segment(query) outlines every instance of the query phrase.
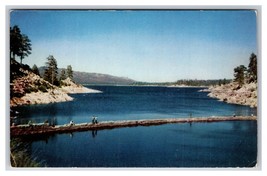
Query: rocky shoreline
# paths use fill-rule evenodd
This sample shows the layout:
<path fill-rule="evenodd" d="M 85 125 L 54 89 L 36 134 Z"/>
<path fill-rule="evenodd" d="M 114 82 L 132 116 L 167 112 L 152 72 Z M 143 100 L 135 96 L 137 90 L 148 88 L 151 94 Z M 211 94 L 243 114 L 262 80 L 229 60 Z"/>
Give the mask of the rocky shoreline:
<path fill-rule="evenodd" d="M 210 97 L 219 99 L 219 101 L 222 101 L 233 104 L 246 105 L 252 107 L 257 107 L 257 83 L 253 83 L 245 84 L 241 87 L 235 82 L 233 82 L 231 83 L 219 86 L 213 86 L 207 89 L 201 90 L 204 92 L 211 92 L 207 95 Z"/>
<path fill-rule="evenodd" d="M 42 104 L 56 103 L 61 102 L 72 101 L 73 99 L 74 98 L 67 94 L 84 93 L 101 93 L 101 91 L 86 88 L 82 86 L 77 87 L 69 86 L 65 86 L 67 87 L 56 89 L 48 90 L 48 92 L 40 92 L 42 91 L 27 93 L 22 97 L 18 98 L 19 97 L 15 97 L 10 100 L 10 107 L 12 107 L 20 105 Z"/>
<path fill-rule="evenodd" d="M 87 88 L 81 85 L 78 85 L 72 82 L 70 78 L 63 80 L 64 86 L 59 87 L 52 85 L 46 81 L 39 77 L 39 76 L 29 72 L 27 72 L 27 76 L 25 76 L 15 80 L 12 84 L 12 93 L 21 94 L 23 94 L 23 96 L 15 96 L 10 99 L 10 107 L 20 106 L 20 105 L 43 104 L 72 101 L 73 99 L 74 98 L 67 94 L 83 93 L 101 93 L 101 91 L 96 90 Z M 36 85 L 41 85 L 47 89 L 43 90 L 39 87 Z M 31 92 L 25 93 L 28 89 L 32 90 Z"/>

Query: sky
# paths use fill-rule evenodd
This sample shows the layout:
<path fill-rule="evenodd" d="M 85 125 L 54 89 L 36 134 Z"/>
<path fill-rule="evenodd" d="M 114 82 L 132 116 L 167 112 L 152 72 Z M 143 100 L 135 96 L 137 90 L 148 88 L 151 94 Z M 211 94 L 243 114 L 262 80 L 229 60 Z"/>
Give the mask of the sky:
<path fill-rule="evenodd" d="M 56 58 L 59 68 L 65 68 L 70 64 L 75 71 L 80 71 L 109 74 L 116 76 L 128 77 L 137 81 L 158 82 L 175 81 L 181 79 L 232 79 L 234 74 L 233 69 L 240 65 L 248 65 L 251 52 L 258 53 L 257 44 L 257 15 L 255 11 L 249 10 L 128 10 L 14 10 L 10 12 L 10 26 L 18 25 L 22 33 L 27 35 L 30 39 L 32 44 L 32 54 L 23 60 L 23 63 L 30 65 L 44 66 L 48 56 L 52 55 Z"/>

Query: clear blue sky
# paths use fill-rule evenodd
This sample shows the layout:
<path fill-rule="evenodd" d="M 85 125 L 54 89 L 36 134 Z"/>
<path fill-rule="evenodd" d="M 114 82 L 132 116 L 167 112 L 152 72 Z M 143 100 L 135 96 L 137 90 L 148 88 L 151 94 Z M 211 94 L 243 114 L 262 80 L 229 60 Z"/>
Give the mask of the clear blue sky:
<path fill-rule="evenodd" d="M 114 11 L 74 10 L 70 11 L 64 10 L 55 11 L 49 10 L 18 10 L 10 12 L 10 26 L 18 25 L 23 33 L 29 36 L 32 42 L 32 54 L 22 61 L 31 66 L 35 63 L 38 67 L 45 65 L 46 59 L 49 55 L 53 55 L 57 59 L 58 67 L 63 68 L 70 64 L 74 70 L 81 71 L 112 74 L 110 75 L 128 77 L 140 81 L 158 82 L 165 81 L 175 81 L 179 79 L 214 79 L 233 78 L 233 69 L 237 66 L 242 64 L 247 66 L 249 61 L 249 56 L 253 52 L 257 55 L 256 12 L 247 10 L 237 11 L 224 11 L 220 10 L 202 11 L 198 10 L 192 11 L 144 11 L 126 10 Z"/>

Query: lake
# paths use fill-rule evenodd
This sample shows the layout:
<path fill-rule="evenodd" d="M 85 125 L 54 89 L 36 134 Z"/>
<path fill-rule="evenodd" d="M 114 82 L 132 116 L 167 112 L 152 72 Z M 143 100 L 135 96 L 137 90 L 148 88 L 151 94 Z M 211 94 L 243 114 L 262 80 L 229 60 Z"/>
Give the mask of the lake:
<path fill-rule="evenodd" d="M 195 123 L 189 124 L 171 124 L 158 126 L 126 128 L 107 130 L 79 132 L 68 134 L 58 134 L 41 138 L 24 139 L 30 146 L 30 154 L 45 166 L 50 167 L 170 167 L 253 167 L 257 162 L 257 121 L 245 121 L 240 122 Z M 26 123 L 30 120 L 37 122 L 44 122 L 46 119 L 55 124 L 64 124 L 68 123 L 72 120 L 76 123 L 90 122 L 92 115 L 97 116 L 99 121 L 114 120 L 125 120 L 144 119 L 167 118 L 204 117 L 211 116 L 250 115 L 252 114 L 257 115 L 257 109 L 246 106 L 236 105 L 224 103 L 208 97 L 206 92 L 199 92 L 200 88 L 143 87 L 127 86 L 88 86 L 101 91 L 104 93 L 92 94 L 73 94 L 74 100 L 75 101 L 42 105 L 21 106 L 14 109 L 20 113 L 15 123 Z"/>

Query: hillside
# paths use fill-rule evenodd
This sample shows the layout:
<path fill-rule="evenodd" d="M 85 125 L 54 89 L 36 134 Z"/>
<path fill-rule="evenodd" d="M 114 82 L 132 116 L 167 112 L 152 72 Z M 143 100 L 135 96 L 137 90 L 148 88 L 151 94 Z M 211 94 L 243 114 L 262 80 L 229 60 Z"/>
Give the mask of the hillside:
<path fill-rule="evenodd" d="M 127 78 L 123 77 L 119 77 L 106 74 L 95 73 L 83 72 L 77 71 L 73 71 L 73 79 L 76 83 L 81 84 L 96 84 L 115 85 L 128 85 L 133 83 L 137 81 Z M 39 69 L 40 75 L 43 75 L 44 73 L 45 67 L 40 67 Z M 58 71 L 59 74 L 63 68 L 59 68 Z"/>
<path fill-rule="evenodd" d="M 22 65 L 15 61 L 16 60 L 11 60 L 10 67 L 10 105 L 11 107 L 19 105 L 34 104 L 45 104 L 49 103 L 69 101 L 73 100 L 73 98 L 67 94 L 72 93 L 99 93 L 99 91 L 94 90 L 86 88 L 80 85 L 75 84 L 68 78 L 63 81 L 64 86 L 60 87 L 55 86 L 46 81 L 42 78 L 32 72 L 28 65 Z"/>

